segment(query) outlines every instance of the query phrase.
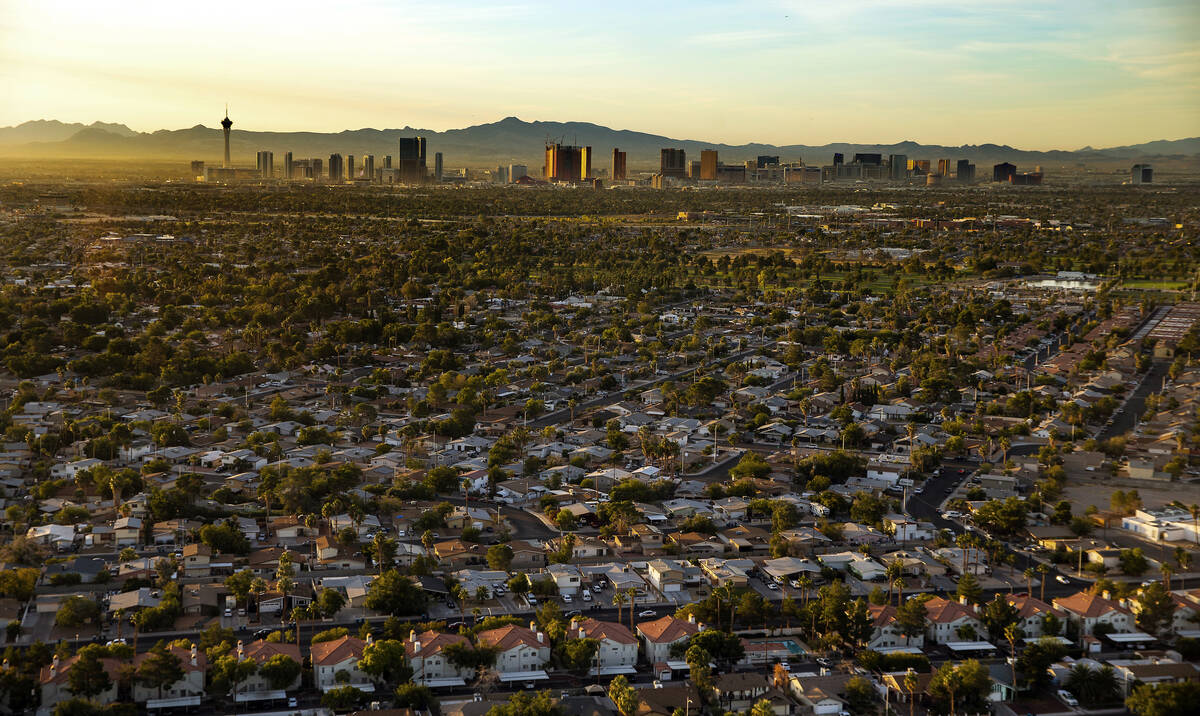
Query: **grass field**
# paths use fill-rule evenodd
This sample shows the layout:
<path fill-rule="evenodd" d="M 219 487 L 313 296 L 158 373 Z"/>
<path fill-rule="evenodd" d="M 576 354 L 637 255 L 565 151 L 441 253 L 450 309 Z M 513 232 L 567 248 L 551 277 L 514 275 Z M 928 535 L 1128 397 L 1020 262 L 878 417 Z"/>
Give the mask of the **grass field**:
<path fill-rule="evenodd" d="M 1188 286 L 1188 281 L 1169 280 L 1159 281 L 1145 279 L 1124 280 L 1119 287 L 1123 289 L 1140 290 L 1182 290 Z"/>

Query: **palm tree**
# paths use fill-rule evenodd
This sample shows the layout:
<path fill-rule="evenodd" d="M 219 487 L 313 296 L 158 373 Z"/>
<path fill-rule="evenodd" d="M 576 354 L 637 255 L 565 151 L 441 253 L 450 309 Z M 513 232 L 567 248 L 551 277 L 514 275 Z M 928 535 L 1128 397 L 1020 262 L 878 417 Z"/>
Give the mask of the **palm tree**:
<path fill-rule="evenodd" d="M 1046 577 L 1051 570 L 1049 566 L 1044 563 L 1039 563 L 1036 569 L 1041 576 L 1041 581 L 1040 590 L 1041 588 L 1040 600 L 1044 602 L 1045 600 L 1045 595 Z"/>
<path fill-rule="evenodd" d="M 798 580 L 802 591 L 802 599 L 805 606 L 807 606 L 809 601 L 809 591 L 814 585 L 812 579 L 806 574 L 799 576 Z"/>
<path fill-rule="evenodd" d="M 631 588 L 626 591 L 628 596 L 630 607 L 629 606 L 630 631 L 632 634 L 636 634 L 634 622 L 636 589 Z"/>
<path fill-rule="evenodd" d="M 888 582 L 888 603 L 890 603 L 896 580 L 902 576 L 903 565 L 900 559 L 898 558 L 888 563 L 885 570 L 885 576 Z"/>
<path fill-rule="evenodd" d="M 617 622 L 621 623 L 622 608 L 626 600 L 626 596 L 624 592 L 618 591 L 614 591 L 612 599 L 612 604 L 618 608 L 618 617 Z"/>
<path fill-rule="evenodd" d="M 1015 623 L 1009 624 L 1004 628 L 1004 635 L 1010 646 L 1010 667 L 1011 683 L 1015 699 L 1017 687 L 1016 676 L 1016 667 L 1015 644 L 1016 640 L 1021 636 L 1021 632 Z"/>
<path fill-rule="evenodd" d="M 915 704 L 915 693 L 916 689 L 919 684 L 919 679 L 916 671 L 911 666 L 907 671 L 904 677 L 904 687 L 909 695 L 909 704 L 910 716 L 914 716 Z"/>
<path fill-rule="evenodd" d="M 897 608 L 899 608 L 903 601 L 903 594 L 905 583 L 901 575 L 894 580 L 894 585 L 896 589 L 897 599 Z"/>
<path fill-rule="evenodd" d="M 1173 568 L 1166 564 L 1161 564 L 1160 570 L 1163 580 L 1165 589 L 1169 592 L 1171 588 L 1171 576 L 1174 572 Z"/>
<path fill-rule="evenodd" d="M 1023 574 L 1027 581 L 1027 590 L 1026 594 L 1031 595 L 1032 591 L 1032 579 L 1035 574 L 1035 570 L 1032 568 L 1026 568 L 1023 573 Z"/>

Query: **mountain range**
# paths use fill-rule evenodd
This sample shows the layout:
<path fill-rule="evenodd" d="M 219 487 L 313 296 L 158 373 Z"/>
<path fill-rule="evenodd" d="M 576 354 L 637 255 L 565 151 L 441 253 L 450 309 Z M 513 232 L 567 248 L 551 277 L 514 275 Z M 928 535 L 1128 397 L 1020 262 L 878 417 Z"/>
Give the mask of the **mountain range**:
<path fill-rule="evenodd" d="M 904 141 L 895 144 L 837 143 L 818 145 L 729 144 L 677 139 L 647 133 L 614 129 L 587 122 L 529 122 L 510 116 L 499 121 L 440 132 L 418 128 L 384 129 L 367 128 L 330 133 L 231 130 L 231 149 L 235 166 L 253 166 L 255 151 L 274 151 L 276 163 L 281 165 L 284 153 L 290 150 L 297 159 L 311 156 L 326 158 L 331 154 L 376 155 L 376 167 L 382 166 L 384 155 L 396 153 L 396 142 L 401 136 L 426 136 L 431 168 L 434 152 L 443 152 L 446 167 L 482 167 L 513 163 L 527 164 L 532 174 L 539 174 L 546 141 L 593 146 L 593 166 L 607 166 L 614 146 L 626 151 L 630 170 L 657 168 L 659 151 L 663 147 L 683 148 L 690 159 L 698 159 L 701 149 L 717 149 L 721 160 L 731 164 L 764 155 L 778 155 L 783 162 L 805 159 L 810 163 L 829 163 L 834 152 L 844 153 L 848 162 L 857 151 L 905 155 L 911 159 L 968 159 L 982 166 L 992 162 L 1009 161 L 1019 165 L 1040 164 L 1063 166 L 1121 163 L 1138 160 L 1200 160 L 1200 137 L 1153 141 L 1141 144 L 1100 149 L 1034 151 L 994 144 L 943 146 Z M 186 129 L 137 132 L 124 125 L 96 122 L 88 125 L 39 119 L 0 129 L 0 156 L 20 158 L 184 160 L 219 161 L 223 153 L 222 130 L 199 125 Z"/>

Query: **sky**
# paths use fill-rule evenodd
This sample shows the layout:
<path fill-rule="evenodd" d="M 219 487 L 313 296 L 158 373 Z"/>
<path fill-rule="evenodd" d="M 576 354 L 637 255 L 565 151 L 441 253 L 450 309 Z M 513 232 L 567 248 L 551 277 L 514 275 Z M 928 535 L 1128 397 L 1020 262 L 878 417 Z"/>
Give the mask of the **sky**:
<path fill-rule="evenodd" d="M 583 2 L 345 0 L 216 2 L 0 0 L 0 127 L 34 119 L 120 122 L 138 131 L 217 125 L 228 102 L 235 129 L 302 131 L 411 127 L 441 131 L 517 116 L 524 120 L 581 121 L 699 141 L 814 145 L 835 142 L 888 143 L 906 140 L 945 145 L 996 143 L 1034 150 L 1113 146 L 1200 135 L 1200 3 L 1196 0 L 990 0 L 765 0 L 746 2 L 588 0 Z"/>

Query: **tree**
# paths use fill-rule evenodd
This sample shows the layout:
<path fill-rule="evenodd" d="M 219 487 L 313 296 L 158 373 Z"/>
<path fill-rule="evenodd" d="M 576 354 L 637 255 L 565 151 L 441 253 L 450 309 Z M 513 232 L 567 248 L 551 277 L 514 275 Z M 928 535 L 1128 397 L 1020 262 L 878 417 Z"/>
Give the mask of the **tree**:
<path fill-rule="evenodd" d="M 181 659 L 167 648 L 165 642 L 159 641 L 150 651 L 147 656 L 138 667 L 136 676 L 139 681 L 148 687 L 157 689 L 160 700 L 163 688 L 174 684 L 184 677 Z"/>
<path fill-rule="evenodd" d="M 545 690 L 535 693 L 524 691 L 518 691 L 511 695 L 506 703 L 492 707 L 484 716 L 565 716 L 566 712 L 562 707 L 555 703 L 550 691 Z"/>
<path fill-rule="evenodd" d="M 924 595 L 919 595 L 910 598 L 897 609 L 896 616 L 896 622 L 901 632 L 905 637 L 907 646 L 909 638 L 925 634 L 927 614 Z"/>
<path fill-rule="evenodd" d="M 63 600 L 55 617 L 55 626 L 70 628 L 76 628 L 97 619 L 100 615 L 100 605 L 94 600 L 79 596 L 72 595 Z"/>
<path fill-rule="evenodd" d="M 273 690 L 284 690 L 290 688 L 300 675 L 303 666 L 284 654 L 276 654 L 258 666 L 258 672 L 270 685 Z"/>
<path fill-rule="evenodd" d="M 959 577 L 957 588 L 957 597 L 961 600 L 965 599 L 970 604 L 978 604 L 982 601 L 983 590 L 974 574 L 968 572 Z"/>
<path fill-rule="evenodd" d="M 317 598 L 315 606 L 320 615 L 326 618 L 331 618 L 337 614 L 344 606 L 346 602 L 346 597 L 337 589 L 326 588 L 322 590 Z"/>
<path fill-rule="evenodd" d="M 1141 548 L 1136 547 L 1132 549 L 1122 549 L 1119 556 L 1119 562 L 1121 570 L 1127 575 L 1134 576 L 1140 576 L 1149 568 L 1149 564 Z"/>
<path fill-rule="evenodd" d="M 322 706 L 338 712 L 357 709 L 367 702 L 368 694 L 352 686 L 342 685 L 330 689 L 323 694 L 321 700 Z"/>
<path fill-rule="evenodd" d="M 1200 702 L 1200 683 L 1193 681 L 1188 682 L 1155 684 L 1143 684 L 1136 686 L 1126 700 L 1126 707 L 1136 716 L 1190 716 L 1195 713 L 1196 704 Z"/>
<path fill-rule="evenodd" d="M 749 716 L 774 716 L 775 712 L 770 701 L 766 699 L 760 699 L 754 703 L 749 713 Z"/>
<path fill-rule="evenodd" d="M 427 603 L 427 595 L 410 579 L 393 569 L 385 572 L 374 580 L 371 584 L 364 602 L 367 608 L 397 616 L 406 616 L 422 613 Z"/>
<path fill-rule="evenodd" d="M 969 659 L 956 665 L 950 662 L 946 663 L 934 673 L 929 686 L 929 693 L 937 701 L 948 704 L 951 716 L 955 715 L 959 707 L 968 712 L 982 710 L 991 687 L 991 679 L 986 668 L 978 660 Z"/>
<path fill-rule="evenodd" d="M 985 530 L 994 534 L 1005 536 L 1012 535 L 1024 528 L 1026 520 L 1026 507 L 1025 502 L 1014 497 L 1010 497 L 1004 500 L 990 500 L 983 505 L 974 513 L 975 523 Z"/>
<path fill-rule="evenodd" d="M 576 674 L 581 674 L 587 671 L 592 665 L 593 660 L 599 648 L 599 640 L 588 638 L 581 639 L 573 638 L 564 640 L 557 648 L 556 653 L 561 667 Z"/>
<path fill-rule="evenodd" d="M 494 570 L 507 571 L 511 566 L 514 556 L 512 548 L 507 544 L 499 544 L 491 546 L 487 551 L 486 557 L 489 567 Z"/>
<path fill-rule="evenodd" d="M 395 684 L 411 677 L 412 670 L 405 653 L 405 645 L 402 641 L 391 639 L 376 640 L 364 648 L 363 655 L 358 664 L 358 668 L 365 673 L 386 684 Z"/>
<path fill-rule="evenodd" d="M 851 709 L 854 713 L 867 713 L 876 700 L 876 692 L 868 680 L 860 676 L 855 676 L 845 682 L 842 690 Z"/>
<path fill-rule="evenodd" d="M 229 653 L 220 657 L 213 662 L 210 668 L 211 677 L 210 682 L 210 691 L 215 694 L 222 695 L 236 692 L 240 684 L 250 678 L 259 670 L 256 662 L 250 659 L 239 660 L 236 653 Z"/>
<path fill-rule="evenodd" d="M 106 654 L 103 647 L 96 645 L 88 645 L 79 650 L 77 658 L 68 673 L 68 689 L 71 693 L 86 699 L 90 699 L 108 690 L 112 685 L 112 681 L 101 658 Z"/>
<path fill-rule="evenodd" d="M 637 691 L 629 685 L 628 679 L 624 675 L 619 675 L 610 682 L 607 694 L 616 706 L 621 716 L 636 716 L 640 702 Z"/>
<path fill-rule="evenodd" d="M 1155 581 L 1142 588 L 1138 597 L 1139 609 L 1135 618 L 1137 626 L 1146 633 L 1157 636 L 1171 626 L 1172 616 L 1175 610 L 1175 604 L 1170 594 L 1161 582 Z"/>
<path fill-rule="evenodd" d="M 1019 610 L 1004 598 L 997 594 L 993 599 L 985 605 L 981 613 L 980 618 L 986 629 L 990 640 L 994 641 L 1004 638 L 1006 628 L 1017 623 L 1019 615 Z"/>
<path fill-rule="evenodd" d="M 439 711 L 439 703 L 437 698 L 428 686 L 412 683 L 405 683 L 397 686 L 394 692 L 394 704 L 396 708 L 405 708 L 417 711 L 429 711 L 435 714 Z"/>
<path fill-rule="evenodd" d="M 247 569 L 243 569 L 226 578 L 224 582 L 225 585 L 235 597 L 238 603 L 242 604 L 246 604 L 254 582 L 255 577 L 254 573 Z"/>
<path fill-rule="evenodd" d="M 1094 669 L 1084 664 L 1078 664 L 1071 668 L 1065 683 L 1066 689 L 1076 697 L 1084 707 L 1090 707 L 1110 703 L 1118 697 L 1119 691 L 1119 685 L 1118 680 L 1112 667 L 1107 665 Z"/>
<path fill-rule="evenodd" d="M 1027 680 L 1026 687 L 1033 689 L 1040 689 L 1049 683 L 1050 676 L 1047 671 L 1048 667 L 1062 659 L 1067 653 L 1066 647 L 1054 639 L 1050 638 L 1043 638 L 1031 643 L 1027 642 L 1017 661 L 1018 671 L 1026 676 Z"/>

